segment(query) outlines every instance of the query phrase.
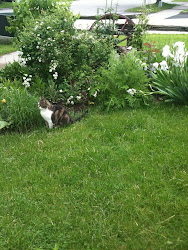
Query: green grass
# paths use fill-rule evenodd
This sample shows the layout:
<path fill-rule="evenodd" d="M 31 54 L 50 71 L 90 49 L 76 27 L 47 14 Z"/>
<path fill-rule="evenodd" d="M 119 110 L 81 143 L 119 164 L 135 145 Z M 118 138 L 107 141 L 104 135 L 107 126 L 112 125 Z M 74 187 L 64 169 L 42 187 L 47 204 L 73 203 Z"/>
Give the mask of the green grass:
<path fill-rule="evenodd" d="M 188 11 L 188 9 L 186 9 L 181 12 L 182 13 L 187 13 Z"/>
<path fill-rule="evenodd" d="M 28 249 L 52 249 L 55 243 L 59 243 L 59 249 L 186 249 L 188 244 L 187 233 L 187 190 L 188 142 L 187 138 L 188 128 L 188 107 L 163 106 L 156 104 L 150 107 L 133 110 L 128 108 L 119 112 L 104 113 L 97 111 L 90 111 L 89 115 L 80 122 L 66 128 L 50 130 L 41 129 L 25 134 L 17 134 L 17 133 L 0 135 L 1 146 L 0 163 L 0 197 L 1 211 L 0 222 L 1 226 L 0 237 L 0 245 L 2 250 Z"/>
<path fill-rule="evenodd" d="M 145 40 L 145 42 L 150 42 L 150 43 L 155 41 L 156 43 L 156 47 L 160 49 L 162 49 L 167 43 L 170 46 L 172 46 L 175 42 L 180 41 L 181 41 L 185 42 L 185 46 L 187 49 L 188 51 L 188 34 L 147 34 Z"/>
<path fill-rule="evenodd" d="M 12 2 L 1 2 L 0 5 L 0 9 L 3 8 L 9 8 L 13 7 L 13 6 Z"/>
<path fill-rule="evenodd" d="M 17 50 L 15 46 L 11 44 L 1 44 L 0 42 L 0 56 L 5 54 L 13 52 Z"/>
<path fill-rule="evenodd" d="M 155 13 L 159 12 L 163 10 L 170 9 L 178 5 L 176 4 L 171 4 L 163 2 L 162 5 L 162 7 L 158 7 L 158 4 L 157 3 L 153 4 L 151 4 L 145 5 L 146 9 L 148 9 L 150 12 Z M 143 6 L 138 6 L 140 7 L 132 8 L 124 11 L 129 12 L 142 12 L 143 10 Z"/>
<path fill-rule="evenodd" d="M 149 42 L 149 43 L 156 42 L 156 47 L 159 49 L 161 49 L 167 44 L 171 46 L 176 42 L 178 41 L 182 41 L 185 42 L 185 46 L 187 49 L 188 51 L 188 34 L 147 34 L 144 40 L 144 43 Z M 123 46 L 127 45 L 126 44 L 126 41 L 123 42 L 118 45 Z M 124 36 L 119 36 L 119 38 L 120 40 L 124 38 Z"/>
<path fill-rule="evenodd" d="M 175 0 L 172 2 L 188 2 L 188 0 Z"/>

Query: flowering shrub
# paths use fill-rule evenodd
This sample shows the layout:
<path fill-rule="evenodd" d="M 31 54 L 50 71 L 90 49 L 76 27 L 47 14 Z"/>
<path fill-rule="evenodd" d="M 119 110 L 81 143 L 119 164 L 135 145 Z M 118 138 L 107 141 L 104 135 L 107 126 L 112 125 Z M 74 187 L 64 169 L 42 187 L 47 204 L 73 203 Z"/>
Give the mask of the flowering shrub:
<path fill-rule="evenodd" d="M 147 82 L 148 80 L 142 65 L 135 55 L 135 51 L 130 52 L 125 56 L 118 56 L 116 52 L 114 52 L 111 54 L 108 66 L 101 69 L 99 69 L 99 76 L 96 77 L 96 86 L 92 89 L 91 93 L 94 101 L 95 99 L 100 105 L 108 110 L 112 108 L 121 108 L 127 105 L 133 107 L 141 105 L 142 103 L 146 103 L 149 94 L 147 88 Z"/>
<path fill-rule="evenodd" d="M 19 34 L 19 48 L 22 54 L 23 61 L 28 70 L 28 76 L 32 75 L 32 77 L 23 76 L 24 83 L 26 87 L 30 87 L 35 77 L 39 77 L 44 83 L 54 82 L 54 86 L 59 93 L 63 101 L 70 105 L 76 102 L 82 102 L 88 99 L 88 89 L 91 84 L 93 75 L 97 69 L 99 67 L 108 60 L 110 51 L 112 50 L 111 44 L 106 42 L 105 38 L 99 38 L 94 34 L 86 31 L 86 32 L 77 31 L 74 27 L 75 18 L 69 10 L 68 8 L 63 8 L 57 10 L 49 15 L 48 13 L 44 14 L 40 19 L 32 19 L 26 26 L 25 30 Z M 73 95 L 73 99 L 69 103 L 69 97 Z"/>
<path fill-rule="evenodd" d="M 36 18 L 40 16 L 46 11 L 50 12 L 60 8 L 62 4 L 66 6 L 68 6 L 67 2 L 63 3 L 62 3 L 62 1 L 56 0 L 15 0 L 13 3 L 14 18 L 10 17 L 8 20 L 11 26 L 6 29 L 13 33 L 18 39 L 19 33 L 19 32 L 23 30 L 25 26 L 26 23 L 30 21 L 31 18 Z"/>
<path fill-rule="evenodd" d="M 186 51 L 184 42 L 176 42 L 172 49 L 167 45 L 164 47 L 162 52 L 163 60 L 159 63 L 153 63 L 151 70 L 155 73 L 152 73 L 153 81 L 152 86 L 156 89 L 155 93 L 162 94 L 166 101 L 171 101 L 182 104 L 188 104 L 188 52 Z"/>

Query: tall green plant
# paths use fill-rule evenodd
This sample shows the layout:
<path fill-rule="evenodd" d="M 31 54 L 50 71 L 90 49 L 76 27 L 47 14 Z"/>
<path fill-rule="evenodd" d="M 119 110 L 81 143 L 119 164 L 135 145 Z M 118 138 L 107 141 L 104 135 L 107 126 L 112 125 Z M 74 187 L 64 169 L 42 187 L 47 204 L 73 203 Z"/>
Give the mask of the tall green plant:
<path fill-rule="evenodd" d="M 148 18 L 148 12 L 150 11 L 145 8 L 143 8 L 142 14 L 137 16 L 138 20 L 138 22 L 135 26 L 134 28 L 134 32 L 131 41 L 131 45 L 136 48 L 138 49 L 142 49 L 143 45 L 144 38 L 146 33 L 149 19 Z"/>
<path fill-rule="evenodd" d="M 119 57 L 117 53 L 113 52 L 110 57 L 109 66 L 99 69 L 98 75 L 99 74 L 96 78 L 96 85 L 94 90 L 93 88 L 93 97 L 95 98 L 99 105 L 108 110 L 111 109 L 118 109 L 127 106 L 134 107 L 146 102 L 148 92 L 147 87 L 147 82 L 148 80 L 143 69 L 142 65 L 136 60 L 137 58 L 134 51 L 129 52 L 127 56 L 121 56 Z"/>
<path fill-rule="evenodd" d="M 171 49 L 167 44 L 163 49 L 162 56 L 166 59 L 159 63 L 154 63 L 152 67 L 153 73 L 151 73 L 153 80 L 153 86 L 156 91 L 153 93 L 161 94 L 166 101 L 169 101 L 182 104 L 188 104 L 188 53 L 185 48 L 185 42 L 176 42 Z"/>
<path fill-rule="evenodd" d="M 0 93 L 0 97 L 1 103 L 0 108 L 1 118 L 0 120 L 2 120 L 4 125 L 11 125 L 11 128 L 20 132 L 23 131 L 30 130 L 37 127 L 41 124 L 41 118 L 38 111 L 37 106 L 38 98 L 28 93 L 27 89 L 23 88 L 18 88 L 8 87 L 9 83 L 8 82 L 8 86 L 5 82 L 2 88 L 1 86 Z M 2 123 L 1 121 L 0 125 L 1 127 Z"/>
<path fill-rule="evenodd" d="M 183 67 L 178 67 L 174 65 L 171 66 L 169 70 L 163 71 L 165 70 L 156 69 L 156 74 L 152 73 L 153 79 L 153 87 L 156 88 L 156 92 L 155 90 L 154 93 L 161 94 L 164 98 L 166 101 L 171 102 L 188 105 L 188 58 L 187 60 Z"/>

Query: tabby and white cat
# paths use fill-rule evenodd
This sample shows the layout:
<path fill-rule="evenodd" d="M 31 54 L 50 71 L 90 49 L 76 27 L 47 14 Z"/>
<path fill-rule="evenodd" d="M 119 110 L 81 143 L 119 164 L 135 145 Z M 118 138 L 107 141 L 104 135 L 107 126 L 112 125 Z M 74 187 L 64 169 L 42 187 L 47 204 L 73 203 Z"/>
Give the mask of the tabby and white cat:
<path fill-rule="evenodd" d="M 68 112 L 63 106 L 59 105 L 54 105 L 52 104 L 47 100 L 43 97 L 41 97 L 38 103 L 38 108 L 40 109 L 40 113 L 43 118 L 46 122 L 49 128 L 63 126 L 74 123 L 74 122 L 79 121 L 85 116 L 88 111 L 88 110 L 82 115 L 79 117 L 73 120 Z"/>

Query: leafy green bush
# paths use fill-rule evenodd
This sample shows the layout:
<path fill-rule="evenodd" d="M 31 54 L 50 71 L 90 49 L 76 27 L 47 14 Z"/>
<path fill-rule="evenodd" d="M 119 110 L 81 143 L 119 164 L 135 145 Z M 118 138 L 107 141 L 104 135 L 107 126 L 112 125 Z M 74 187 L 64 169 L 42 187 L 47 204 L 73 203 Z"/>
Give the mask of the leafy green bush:
<path fill-rule="evenodd" d="M 61 8 L 52 13 L 46 13 L 39 19 L 31 19 L 29 23 L 25 27 L 24 31 L 20 33 L 19 40 L 19 48 L 22 53 L 22 57 L 29 71 L 29 73 L 33 78 L 38 77 L 44 82 L 54 82 L 54 85 L 61 94 L 63 101 L 68 103 L 70 96 L 73 96 L 72 103 L 84 101 L 88 99 L 88 89 L 91 85 L 92 79 L 95 72 L 103 63 L 108 61 L 109 55 L 113 47 L 111 43 L 103 37 L 99 38 L 94 34 L 86 31 L 86 32 L 77 31 L 74 27 L 75 18 L 68 8 Z"/>
<path fill-rule="evenodd" d="M 109 65 L 100 69 L 98 73 L 99 74 L 96 78 L 96 86 L 92 90 L 92 94 L 96 99 L 97 103 L 108 110 L 112 108 L 118 109 L 124 107 L 128 105 L 132 107 L 138 106 L 142 103 L 146 103 L 148 97 L 147 82 L 148 80 L 142 65 L 140 64 L 135 55 L 135 51 L 131 51 L 125 56 L 121 56 L 119 57 L 117 53 L 113 52 L 110 57 Z"/>
<path fill-rule="evenodd" d="M 16 0 L 13 3 L 14 18 L 12 17 L 8 18 L 9 24 L 10 22 L 10 27 L 6 27 L 8 31 L 14 33 L 14 34 L 18 39 L 19 32 L 23 30 L 25 26 L 26 23 L 30 21 L 31 18 L 35 18 L 40 16 L 46 11 L 50 12 L 54 10 L 59 8 L 60 4 L 64 4 L 60 1 L 56 0 Z M 63 3 L 67 6 L 69 4 L 65 3 Z"/>
<path fill-rule="evenodd" d="M 163 49 L 162 56 L 166 59 L 159 63 L 154 63 L 152 70 L 155 72 L 151 74 L 153 78 L 152 85 L 155 90 L 157 90 L 153 92 L 159 94 L 164 97 L 165 101 L 178 103 L 181 104 L 188 104 L 188 52 L 186 52 L 184 42 L 176 42 L 172 49 L 167 44 Z"/>
<path fill-rule="evenodd" d="M 1 117 L 2 121 L 9 123 L 6 125 L 10 125 L 12 129 L 19 131 L 19 132 L 29 130 L 38 127 L 41 123 L 41 119 L 40 114 L 37 108 L 37 106 L 38 98 L 28 93 L 27 89 L 25 88 L 16 88 L 10 87 L 10 82 L 4 82 L 6 83 L 0 85 L 0 98 L 1 102 L 0 105 Z"/>
<path fill-rule="evenodd" d="M 14 81 L 14 79 L 21 80 L 22 78 L 23 80 L 24 74 L 28 74 L 29 73 L 28 69 L 24 65 L 20 64 L 20 62 L 15 61 L 12 63 L 8 63 L 5 67 L 0 70 L 0 77 L 7 79 L 11 80 L 9 81 Z"/>

